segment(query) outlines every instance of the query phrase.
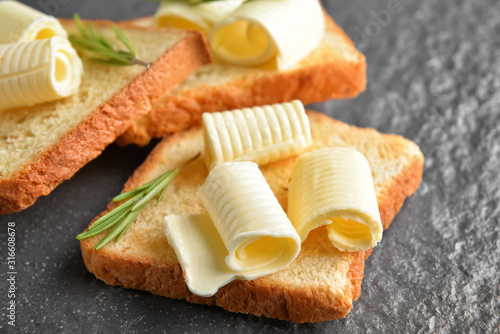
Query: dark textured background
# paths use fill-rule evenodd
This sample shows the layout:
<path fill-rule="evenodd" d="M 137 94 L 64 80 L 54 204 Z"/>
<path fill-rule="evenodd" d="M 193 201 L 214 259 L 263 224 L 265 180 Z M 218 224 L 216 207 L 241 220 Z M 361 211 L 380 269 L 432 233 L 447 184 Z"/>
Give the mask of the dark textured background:
<path fill-rule="evenodd" d="M 143 149 L 110 147 L 98 158 L 33 206 L 21 213 L 0 217 L 0 298 L 2 313 L 0 332 L 45 333 L 152 333 L 161 332 L 244 333 L 277 332 L 318 333 L 323 332 L 370 333 L 500 333 L 500 177 L 500 8 L 497 1 L 453 0 L 401 1 L 401 11 L 378 25 L 370 12 L 385 10 L 396 1 L 337 0 L 324 2 L 329 12 L 357 43 L 358 47 L 366 54 L 368 63 L 368 90 L 356 99 L 318 104 L 315 108 L 351 124 L 403 135 L 419 144 L 426 158 L 423 180 L 420 189 L 405 205 L 366 264 L 361 296 L 347 317 L 341 320 L 314 324 L 299 324 L 227 312 L 217 307 L 201 306 L 157 296 L 145 292 L 107 286 L 86 271 L 75 237 L 121 188 L 125 180 L 143 160 L 152 146 Z M 54 15 L 68 17 L 77 11 L 84 18 L 124 19 L 153 13 L 157 4 L 138 0 L 79 1 L 73 0 L 39 0 L 27 2 Z M 17 325 L 15 330 L 6 324 L 5 312 L 7 290 L 5 262 L 8 220 L 16 222 L 17 242 Z M 359 31 L 367 30 L 371 36 L 361 37 Z"/>

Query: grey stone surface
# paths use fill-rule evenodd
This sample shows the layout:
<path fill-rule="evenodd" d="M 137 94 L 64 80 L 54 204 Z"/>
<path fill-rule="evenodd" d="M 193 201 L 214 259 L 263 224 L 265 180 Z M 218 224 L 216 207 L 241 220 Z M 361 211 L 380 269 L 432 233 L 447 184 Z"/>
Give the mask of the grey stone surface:
<path fill-rule="evenodd" d="M 298 324 L 227 312 L 219 308 L 195 305 L 138 291 L 106 286 L 86 271 L 81 258 L 78 243 L 74 238 L 120 189 L 124 181 L 142 161 L 152 146 L 143 149 L 111 147 L 52 193 L 24 212 L 0 217 L 1 303 L 0 332 L 43 333 L 268 333 L 280 332 L 309 333 L 336 332 L 361 333 L 500 333 L 500 323 L 500 122 L 500 8 L 494 0 L 432 0 L 412 2 L 391 0 L 387 1 L 339 0 L 324 2 L 329 12 L 356 42 L 368 59 L 368 90 L 356 99 L 318 104 L 312 107 L 353 125 L 375 128 L 382 132 L 400 134 L 420 144 L 426 158 L 423 180 L 419 191 L 407 201 L 366 264 L 361 296 L 346 319 L 315 324 Z M 30 2 L 35 6 L 48 8 L 53 14 L 69 17 L 77 10 L 84 18 L 124 19 L 152 13 L 156 5 L 142 1 L 109 1 L 42 0 Z M 16 222 L 17 262 L 17 315 L 15 328 L 9 327 L 5 317 L 8 287 L 6 280 L 7 226 L 8 221 Z M 372 12 L 393 9 L 391 16 L 385 15 L 378 24 Z"/>

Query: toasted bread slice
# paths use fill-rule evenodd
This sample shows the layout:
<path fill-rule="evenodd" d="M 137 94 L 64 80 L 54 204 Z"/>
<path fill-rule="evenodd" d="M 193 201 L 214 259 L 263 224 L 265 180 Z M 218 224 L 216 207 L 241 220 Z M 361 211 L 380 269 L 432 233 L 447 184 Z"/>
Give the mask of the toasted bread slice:
<path fill-rule="evenodd" d="M 266 104 L 279 103 L 299 99 L 305 104 L 325 101 L 331 99 L 352 98 L 366 89 L 366 58 L 356 50 L 354 44 L 344 32 L 325 12 L 325 17 L 327 29 L 321 45 L 307 57 L 291 69 L 284 71 L 279 71 L 265 66 L 248 68 L 223 64 L 218 62 L 200 69 L 154 106 L 150 113 L 142 117 L 122 135 L 118 139 L 117 143 L 121 145 L 132 144 L 145 145 L 154 137 L 159 138 L 171 133 L 179 131 L 201 122 L 201 113 L 220 111 Z M 153 18 L 144 18 L 133 21 L 140 26 L 153 26 Z"/>
<path fill-rule="evenodd" d="M 117 67 L 90 62 L 87 57 L 82 57 L 84 72 L 79 92 L 73 96 L 59 101 L 28 107 L 0 111 L 0 214 L 6 214 L 22 210 L 33 204 L 40 196 L 49 194 L 58 184 L 68 179 L 89 161 L 96 157 L 137 119 L 149 111 L 156 102 L 199 67 L 212 62 L 204 38 L 200 33 L 173 29 L 167 30 L 138 27 L 126 23 L 120 25 L 136 49 L 140 59 L 153 64 L 149 70 L 141 66 Z M 117 41 L 112 30 L 114 23 L 106 21 L 91 22 L 97 31 L 108 37 L 113 41 Z M 72 20 L 61 20 L 64 26 L 70 33 L 76 30 Z"/>
<path fill-rule="evenodd" d="M 85 264 L 89 271 L 108 284 L 149 291 L 156 294 L 173 298 L 185 299 L 189 302 L 220 306 L 227 310 L 301 322 L 316 322 L 344 317 L 352 307 L 352 302 L 359 297 L 364 268 L 364 260 L 372 251 L 342 252 L 333 247 L 326 234 L 324 227 L 313 230 L 302 246 L 301 253 L 293 263 L 280 272 L 251 281 L 235 281 L 223 287 L 212 298 L 200 297 L 192 294 L 185 284 L 182 271 L 174 251 L 169 245 L 162 231 L 163 216 L 170 214 L 202 213 L 204 209 L 197 193 L 208 173 L 202 155 L 190 163 L 183 165 L 205 149 L 201 128 L 195 128 L 170 136 L 159 143 L 146 160 L 126 183 L 124 191 L 130 190 L 175 167 L 182 166 L 178 175 L 167 189 L 160 203 L 153 201 L 147 204 L 118 244 L 112 242 L 97 252 L 92 248 L 102 239 L 103 234 L 81 241 L 81 249 Z M 309 151 L 319 148 L 339 146 L 354 147 L 365 155 L 371 165 L 383 226 L 387 229 L 407 197 L 416 191 L 421 180 L 424 158 L 417 145 L 397 135 L 383 135 L 372 129 L 360 129 L 347 125 L 316 112 L 308 112 L 312 130 L 313 144 Z M 296 156 L 261 166 L 262 172 L 283 208 L 287 209 L 287 185 Z M 108 211 L 117 205 L 109 204 Z"/>

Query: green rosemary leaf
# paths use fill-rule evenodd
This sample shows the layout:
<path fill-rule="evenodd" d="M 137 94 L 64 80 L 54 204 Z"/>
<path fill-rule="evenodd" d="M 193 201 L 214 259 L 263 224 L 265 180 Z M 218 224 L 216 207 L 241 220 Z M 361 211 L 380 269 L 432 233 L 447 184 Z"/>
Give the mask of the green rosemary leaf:
<path fill-rule="evenodd" d="M 140 192 L 145 189 L 149 188 L 152 184 L 156 183 L 163 175 L 160 175 L 160 176 L 136 188 L 116 196 L 111 200 L 114 202 L 118 202 L 128 198 Z"/>
<path fill-rule="evenodd" d="M 158 203 L 161 201 L 161 197 L 162 198 L 165 191 L 167 187 L 165 186 L 161 191 L 157 199 L 157 203 Z"/>
<path fill-rule="evenodd" d="M 79 241 L 99 234 L 109 229 L 111 229 L 106 235 L 94 248 L 97 250 L 105 246 L 110 241 L 115 239 L 115 242 L 119 241 L 126 231 L 136 218 L 144 205 L 155 196 L 159 193 L 163 194 L 165 189 L 172 180 L 178 174 L 178 168 L 167 172 L 148 182 L 136 188 L 115 197 L 114 201 L 126 200 L 115 208 L 92 223 L 88 230 L 81 233 L 76 237 Z"/>
<path fill-rule="evenodd" d="M 80 34 L 80 36 L 70 34 L 68 38 L 74 47 L 86 50 L 94 53 L 100 57 L 89 58 L 90 60 L 104 64 L 110 65 L 121 66 L 141 65 L 149 69 L 151 64 L 136 58 L 136 52 L 130 41 L 119 27 L 114 26 L 113 29 L 117 39 L 125 46 L 127 50 L 120 50 L 113 48 L 112 44 L 102 35 L 98 34 L 91 24 L 84 25 L 78 14 L 74 14 L 75 23 Z"/>
<path fill-rule="evenodd" d="M 88 59 L 94 62 L 103 64 L 107 65 L 116 66 L 129 66 L 130 64 L 129 62 L 125 62 L 120 60 L 112 59 L 94 58 L 90 58 Z"/>
<path fill-rule="evenodd" d="M 135 212 L 129 212 L 125 218 L 120 222 L 113 227 L 106 235 L 93 249 L 98 250 L 105 246 L 106 244 L 120 234 L 127 226 L 130 220 L 134 220 L 137 215 Z"/>
<path fill-rule="evenodd" d="M 126 199 L 131 197 L 139 193 L 146 188 L 140 188 L 142 189 L 136 188 L 138 189 L 133 189 L 129 191 L 116 196 L 111 200 L 114 202 L 119 202 Z"/>
<path fill-rule="evenodd" d="M 140 211 L 134 211 L 136 212 L 131 212 L 127 218 L 129 218 L 127 223 L 125 226 L 115 239 L 115 242 L 118 242 L 128 229 L 132 223 L 137 217 Z"/>
<path fill-rule="evenodd" d="M 160 185 L 161 187 L 162 182 L 170 175 L 172 171 L 169 171 L 152 180 L 146 191 L 149 194 Z M 145 204 L 156 194 L 153 194 L 150 198 L 143 201 L 145 199 L 143 198 L 139 201 L 137 201 L 132 209 L 132 211 L 136 211 L 138 209 L 140 210 L 144 204 Z M 141 202 L 142 200 L 142 203 L 138 203 Z"/>
<path fill-rule="evenodd" d="M 161 175 L 154 180 L 156 181 L 152 183 L 147 189 L 148 193 L 150 192 L 166 179 L 168 177 L 169 177 L 174 170 L 171 170 Z"/>
<path fill-rule="evenodd" d="M 122 59 L 130 62 L 130 56 L 127 57 L 128 54 L 123 54 L 113 51 L 115 50 L 110 50 L 103 46 L 98 42 L 94 40 L 91 40 L 78 37 L 79 36 L 70 35 L 68 39 L 72 44 L 96 53 L 103 56 L 107 56 L 111 58 L 118 59 Z"/>
<path fill-rule="evenodd" d="M 76 26 L 80 33 L 84 38 L 86 38 L 88 37 L 82 22 L 78 14 L 77 13 L 73 13 L 75 14 L 73 15 Z"/>
<path fill-rule="evenodd" d="M 136 198 L 128 203 L 124 203 L 120 205 L 114 209 L 103 216 L 102 218 L 104 218 L 102 221 L 94 223 L 89 228 L 90 231 L 99 228 L 103 225 L 109 225 L 111 221 L 113 221 L 120 218 L 120 217 L 123 218 L 124 213 L 128 212 L 132 206 L 139 197 Z M 116 211 L 114 210 L 117 209 Z"/>
<path fill-rule="evenodd" d="M 127 210 L 132 206 L 133 206 L 136 201 L 143 196 L 144 196 L 144 192 L 136 195 L 132 198 L 118 206 L 106 214 L 101 217 L 92 224 L 89 228 L 89 229 L 93 229 L 98 227 L 100 225 L 105 223 L 108 219 L 112 219 L 116 216 Z"/>
<path fill-rule="evenodd" d="M 127 207 L 125 206 L 119 206 L 102 216 L 96 220 L 89 226 L 88 230 L 91 230 L 98 227 L 103 224 L 104 224 L 109 220 L 111 220 L 122 213 L 123 211 L 127 209 Z"/>
<path fill-rule="evenodd" d="M 135 56 L 136 54 L 136 53 L 132 45 L 128 39 L 120 28 L 116 26 L 114 26 L 113 29 L 117 37 L 126 47 L 130 52 L 131 54 Z"/>
<path fill-rule="evenodd" d="M 88 35 L 90 35 L 93 40 L 94 40 L 105 48 L 111 51 L 113 51 L 113 48 L 105 38 L 97 34 L 94 29 L 90 24 L 87 24 Z"/>
<path fill-rule="evenodd" d="M 120 54 L 110 51 L 95 43 L 90 41 L 82 40 L 74 36 L 70 36 L 69 39 L 71 43 L 75 46 L 80 46 L 89 50 L 91 50 L 101 55 L 109 57 L 107 59 L 101 58 L 89 58 L 90 60 L 98 62 L 111 64 L 116 65 L 130 65 L 131 59 L 125 55 Z"/>
<path fill-rule="evenodd" d="M 114 216 L 98 226 L 81 233 L 75 237 L 79 240 L 82 240 L 96 235 L 99 234 L 113 226 L 119 221 L 125 217 L 130 211 L 130 209 L 128 209 Z"/>
<path fill-rule="evenodd" d="M 150 200 L 160 192 L 164 187 L 168 186 L 168 185 L 177 174 L 179 169 L 175 169 L 175 170 L 168 172 L 165 174 L 165 178 L 160 181 L 157 185 L 153 186 L 148 189 L 148 194 L 137 202 L 132 208 L 131 210 L 133 211 L 137 210 L 141 208 Z"/>
<path fill-rule="evenodd" d="M 108 57 L 109 59 L 113 59 L 116 60 L 130 63 L 131 59 L 130 57 L 124 54 L 116 53 L 116 52 L 103 49 L 98 52 L 100 55 Z"/>
<path fill-rule="evenodd" d="M 168 180 L 165 181 L 165 186 L 161 190 L 158 197 L 157 202 L 158 203 L 159 203 L 167 187 L 173 179 L 174 179 L 178 172 L 177 168 L 171 175 L 170 174 Z"/>
<path fill-rule="evenodd" d="M 98 37 L 95 31 L 91 25 L 89 24 L 87 24 L 86 27 L 87 31 L 87 35 L 92 39 L 94 40 L 98 40 Z"/>

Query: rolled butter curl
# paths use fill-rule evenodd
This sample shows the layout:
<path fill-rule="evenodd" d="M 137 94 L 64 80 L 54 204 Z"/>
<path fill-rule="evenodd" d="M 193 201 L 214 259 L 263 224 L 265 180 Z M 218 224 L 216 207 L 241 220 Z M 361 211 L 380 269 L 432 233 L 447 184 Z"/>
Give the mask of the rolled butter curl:
<path fill-rule="evenodd" d="M 201 296 L 212 296 L 222 286 L 235 279 L 253 279 L 273 273 L 284 268 L 294 260 L 300 251 L 300 238 L 274 195 L 256 164 L 249 162 L 233 162 L 219 165 L 212 170 L 203 186 L 199 189 L 199 194 L 208 214 L 202 215 L 166 216 L 164 223 L 164 232 L 175 251 L 185 274 L 187 285 L 192 292 Z"/>
<path fill-rule="evenodd" d="M 12 43 L 0 45 L 0 109 L 5 109 L 24 106 L 30 106 L 36 104 L 60 99 L 75 94 L 80 85 L 83 68 L 82 62 L 68 40 L 60 37 L 53 37 L 49 39 L 36 40 L 31 42 Z"/>
<path fill-rule="evenodd" d="M 212 49 L 217 58 L 227 63 L 244 66 L 250 66 L 259 65 L 275 59 L 277 68 L 281 70 L 290 68 L 303 59 L 321 43 L 325 30 L 324 13 L 318 0 L 252 0 L 244 3 L 210 31 L 209 40 Z"/>
<path fill-rule="evenodd" d="M 220 163 L 231 161 L 252 161 L 261 165 L 301 153 L 311 144 L 311 131 L 309 121 L 302 104 L 298 99 L 290 102 L 259 107 L 246 108 L 222 112 L 204 113 L 202 117 L 205 142 L 205 160 L 209 169 Z"/>
<path fill-rule="evenodd" d="M 359 152 L 351 148 L 328 148 L 318 150 L 304 155 L 299 159 L 293 169 L 289 185 L 288 202 L 288 215 L 292 223 L 301 237 L 302 242 L 306 239 L 310 231 L 325 224 L 331 241 L 334 246 L 343 251 L 352 251 L 365 250 L 375 246 L 382 238 L 382 225 L 370 167 L 365 157 Z"/>
<path fill-rule="evenodd" d="M 157 26 L 196 30 L 207 32 L 217 23 L 224 19 L 230 13 L 240 6 L 243 0 L 219 0 L 215 1 L 193 5 L 186 3 L 165 1 L 161 3 L 155 15 L 155 21 Z"/>
<path fill-rule="evenodd" d="M 0 1 L 0 44 L 19 42 L 25 42 L 49 38 L 56 36 L 67 38 L 67 33 L 58 20 L 51 16 L 47 15 L 32 8 L 16 1 Z"/>

